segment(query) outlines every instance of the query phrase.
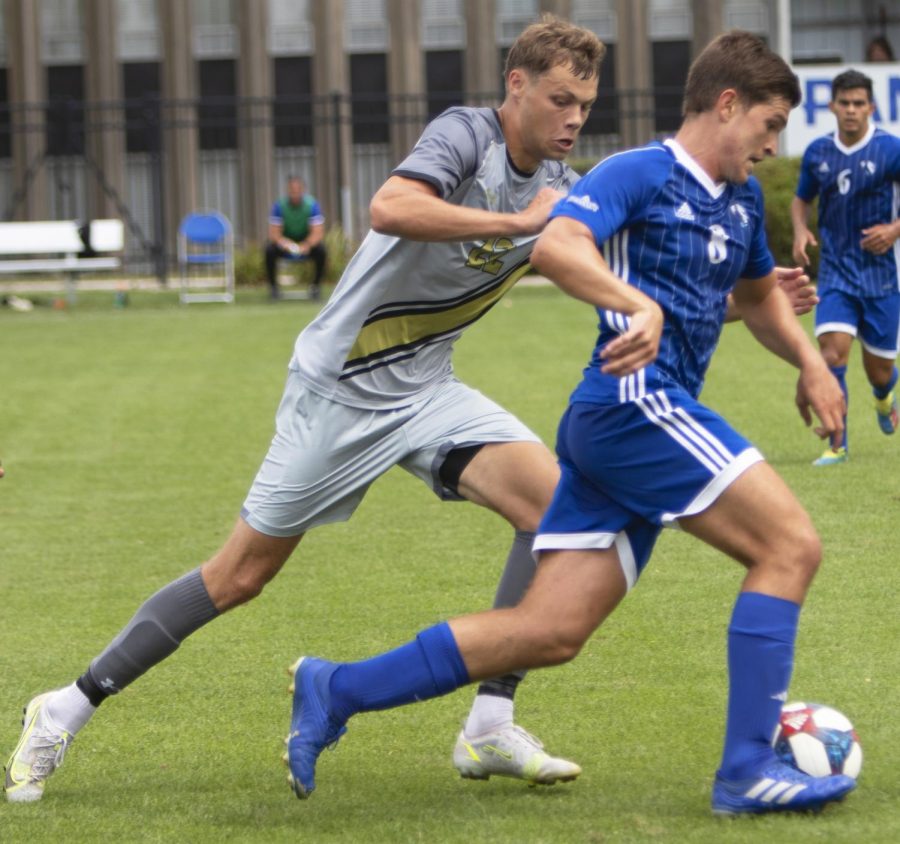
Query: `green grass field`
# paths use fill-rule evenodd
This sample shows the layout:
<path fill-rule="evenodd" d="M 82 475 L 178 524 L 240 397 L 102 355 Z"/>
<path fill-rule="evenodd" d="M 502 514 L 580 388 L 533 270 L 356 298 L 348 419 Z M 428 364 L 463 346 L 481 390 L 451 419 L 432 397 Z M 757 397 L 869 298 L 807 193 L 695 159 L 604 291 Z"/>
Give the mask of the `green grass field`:
<path fill-rule="evenodd" d="M 866 753 L 859 790 L 820 816 L 717 820 L 709 813 L 709 792 L 720 749 L 725 703 L 725 630 L 741 574 L 736 565 L 685 536 L 668 531 L 636 590 L 571 665 L 532 674 L 518 695 L 519 722 L 585 768 L 577 783 L 536 790 L 510 780 L 462 781 L 448 759 L 472 695 L 469 689 L 422 705 L 357 717 L 335 752 L 323 754 L 313 799 L 301 804 L 289 791 L 280 757 L 290 709 L 283 668 L 301 652 L 352 660 L 401 643 L 425 625 L 489 605 L 512 533 L 499 518 L 470 505 L 443 505 L 416 480 L 395 469 L 374 486 L 352 521 L 312 532 L 263 596 L 191 636 L 176 655 L 109 702 L 78 738 L 39 805 L 0 804 L 0 842 L 283 842 L 900 842 L 900 728 L 895 718 L 900 689 L 900 615 L 897 610 L 896 530 L 900 505 L 899 439 L 879 434 L 856 357 L 850 366 L 852 462 L 826 471 L 809 467 L 822 447 L 795 414 L 791 369 L 768 355 L 737 325 L 727 327 L 703 397 L 760 446 L 810 510 L 823 537 L 827 557 L 804 610 L 791 697 L 831 703 L 854 719 Z M 179 306 L 169 294 L 134 294 L 129 308 L 114 311 L 111 294 L 83 295 L 74 310 L 0 311 L 0 453 L 8 475 L 0 482 L 0 583 L 3 629 L 0 663 L 0 752 L 5 758 L 18 738 L 22 705 L 35 693 L 73 681 L 151 592 L 200 562 L 225 538 L 267 446 L 293 340 L 315 309 L 308 303 L 269 305 L 250 293 L 236 306 Z M 516 290 L 462 340 L 456 355 L 457 373 L 527 421 L 548 443 L 593 341 L 593 312 L 547 287 Z"/>

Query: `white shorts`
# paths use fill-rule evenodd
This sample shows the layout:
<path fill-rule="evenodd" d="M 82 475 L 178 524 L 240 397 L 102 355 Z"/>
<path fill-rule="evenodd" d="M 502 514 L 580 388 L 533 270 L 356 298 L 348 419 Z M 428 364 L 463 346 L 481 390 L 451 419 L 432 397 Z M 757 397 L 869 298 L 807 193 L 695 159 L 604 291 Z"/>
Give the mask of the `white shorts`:
<path fill-rule="evenodd" d="M 296 373 L 290 372 L 276 418 L 276 433 L 241 510 L 241 516 L 252 528 L 271 536 L 296 536 L 318 525 L 347 520 L 359 504 L 371 482 L 397 464 L 423 480 L 444 500 L 460 500 L 458 495 L 442 485 L 438 473 L 447 453 L 456 448 L 491 442 L 541 441 L 519 420 L 479 392 L 455 380 L 446 381 L 420 401 L 403 408 L 380 410 L 352 407 L 323 397 L 305 387 Z"/>

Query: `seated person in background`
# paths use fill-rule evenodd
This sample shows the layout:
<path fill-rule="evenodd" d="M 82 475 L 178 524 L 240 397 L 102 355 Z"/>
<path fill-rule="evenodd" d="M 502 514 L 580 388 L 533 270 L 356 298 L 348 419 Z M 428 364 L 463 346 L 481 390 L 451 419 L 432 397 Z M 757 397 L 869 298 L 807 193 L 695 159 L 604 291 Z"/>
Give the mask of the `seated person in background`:
<path fill-rule="evenodd" d="M 324 234 L 324 218 L 317 200 L 307 192 L 303 178 L 291 175 L 287 180 L 287 195 L 277 200 L 273 205 L 269 221 L 269 242 L 266 249 L 265 258 L 267 277 L 273 299 L 281 298 L 276 273 L 277 258 L 292 258 L 307 257 L 313 260 L 315 267 L 315 274 L 309 290 L 309 298 L 318 300 L 320 293 L 320 283 L 325 269 L 326 253 L 323 242 Z"/>

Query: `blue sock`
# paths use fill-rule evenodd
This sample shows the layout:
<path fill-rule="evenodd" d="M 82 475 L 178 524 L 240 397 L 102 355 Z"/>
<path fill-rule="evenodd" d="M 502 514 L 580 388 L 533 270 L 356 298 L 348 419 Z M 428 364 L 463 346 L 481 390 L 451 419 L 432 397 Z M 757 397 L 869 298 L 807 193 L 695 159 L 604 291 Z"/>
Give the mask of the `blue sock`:
<path fill-rule="evenodd" d="M 829 367 L 831 371 L 838 381 L 843 392 L 847 406 L 849 408 L 849 396 L 846 383 L 846 377 L 847 365 L 843 366 L 835 366 Z M 847 421 L 847 416 L 843 416 L 844 430 L 841 446 L 846 449 L 848 444 Z"/>
<path fill-rule="evenodd" d="M 331 705 L 336 716 L 345 719 L 358 712 L 392 708 L 416 701 L 425 700 L 445 694 L 471 681 L 449 625 L 443 623 L 421 631 L 413 641 L 371 659 L 340 665 L 330 679 Z"/>
<path fill-rule="evenodd" d="M 720 774 L 724 779 L 739 780 L 754 777 L 775 758 L 771 743 L 790 681 L 800 606 L 794 602 L 754 592 L 741 592 L 736 602 L 728 632 L 729 694 L 725 740 Z"/>
<path fill-rule="evenodd" d="M 889 382 L 883 387 L 873 387 L 873 393 L 877 399 L 882 399 L 886 398 L 894 387 L 898 379 L 898 371 L 896 366 L 894 366 L 892 372 Z"/>

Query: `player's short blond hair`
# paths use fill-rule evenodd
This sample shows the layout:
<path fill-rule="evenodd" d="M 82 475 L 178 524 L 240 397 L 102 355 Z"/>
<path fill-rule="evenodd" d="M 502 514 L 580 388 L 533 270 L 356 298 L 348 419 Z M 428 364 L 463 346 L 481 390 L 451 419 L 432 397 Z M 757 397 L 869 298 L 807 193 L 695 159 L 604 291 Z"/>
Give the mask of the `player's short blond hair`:
<path fill-rule="evenodd" d="M 585 80 L 599 75 L 601 63 L 606 51 L 605 46 L 593 32 L 550 14 L 544 14 L 539 21 L 530 25 L 518 36 L 508 53 L 504 72 L 506 77 L 513 69 L 522 69 L 532 76 L 538 76 L 559 65 L 569 66 L 576 76 Z"/>

